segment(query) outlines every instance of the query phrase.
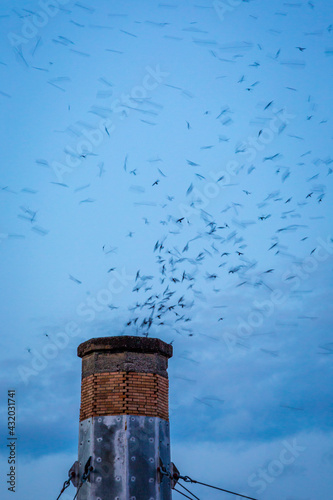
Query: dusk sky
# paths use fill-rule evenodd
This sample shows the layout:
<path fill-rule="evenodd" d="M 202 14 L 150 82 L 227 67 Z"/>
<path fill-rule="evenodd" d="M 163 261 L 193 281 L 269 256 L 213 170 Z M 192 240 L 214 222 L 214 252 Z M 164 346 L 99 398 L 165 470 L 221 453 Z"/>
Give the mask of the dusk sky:
<path fill-rule="evenodd" d="M 81 360 L 76 356 L 77 345 L 90 338 L 119 335 L 148 335 L 173 344 L 174 357 L 169 360 L 171 457 L 182 475 L 261 500 L 329 500 L 333 499 L 332 302 L 333 236 L 332 223 L 333 3 L 329 0 L 149 0 L 52 1 L 53 8 L 44 0 L 2 0 L 0 8 L 0 85 L 2 156 L 0 181 L 1 323 L 1 499 L 55 500 L 77 455 L 80 399 Z M 7 390 L 16 389 L 17 419 L 17 493 L 7 491 Z M 193 485 L 189 488 L 202 500 L 238 498 L 228 494 Z M 76 490 L 71 485 L 61 499 L 72 500 Z M 158 309 L 163 299 L 168 307 Z"/>

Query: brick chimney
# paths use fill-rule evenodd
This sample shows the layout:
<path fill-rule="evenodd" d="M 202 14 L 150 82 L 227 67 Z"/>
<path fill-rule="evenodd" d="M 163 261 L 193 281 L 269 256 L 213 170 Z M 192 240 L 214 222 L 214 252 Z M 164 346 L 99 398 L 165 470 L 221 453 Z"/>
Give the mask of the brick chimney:
<path fill-rule="evenodd" d="M 162 465 L 170 471 L 170 440 L 168 410 L 168 360 L 172 355 L 172 346 L 156 338 L 125 336 L 90 339 L 78 346 L 78 356 L 82 358 L 82 375 L 79 444 L 79 478 L 82 474 L 90 456 L 93 469 L 88 480 L 81 487 L 78 494 L 78 500 L 171 500 L 171 483 L 169 477 L 158 475 L 158 467 Z"/>

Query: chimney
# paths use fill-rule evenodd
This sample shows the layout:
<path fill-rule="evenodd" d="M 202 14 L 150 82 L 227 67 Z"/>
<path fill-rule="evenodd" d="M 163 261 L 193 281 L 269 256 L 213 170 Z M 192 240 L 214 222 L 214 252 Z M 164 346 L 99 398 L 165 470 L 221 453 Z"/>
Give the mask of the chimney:
<path fill-rule="evenodd" d="M 172 346 L 156 338 L 128 336 L 93 338 L 78 346 L 78 356 L 82 358 L 82 374 L 79 443 L 79 458 L 77 468 L 77 478 L 91 470 L 87 480 L 80 484 L 78 479 L 75 486 L 79 486 L 77 500 L 171 500 L 171 491 L 172 485 L 169 477 L 158 473 L 160 467 L 171 468 L 170 457 L 170 441 L 168 407 L 168 360 L 172 355 Z"/>

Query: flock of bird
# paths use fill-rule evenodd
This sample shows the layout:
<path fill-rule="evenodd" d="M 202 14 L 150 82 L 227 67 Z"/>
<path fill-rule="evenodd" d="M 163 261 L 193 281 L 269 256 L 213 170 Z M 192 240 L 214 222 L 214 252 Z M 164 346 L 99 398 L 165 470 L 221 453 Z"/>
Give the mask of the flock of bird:
<path fill-rule="evenodd" d="M 191 326 L 197 303 L 211 293 L 216 295 L 219 305 L 211 307 L 217 324 L 225 320 L 228 308 L 223 303 L 226 279 L 233 289 L 243 288 L 273 290 L 269 280 L 282 267 L 278 259 L 283 256 L 292 260 L 297 258 L 289 245 L 291 234 L 300 245 L 310 238 L 309 213 L 313 214 L 312 219 L 323 218 L 320 208 L 325 203 L 332 172 L 332 157 L 320 157 L 306 147 L 304 137 L 295 134 L 294 128 L 281 119 L 276 136 L 279 140 L 285 133 L 288 138 L 288 146 L 300 152 L 295 166 L 284 159 L 287 151 L 274 151 L 274 140 L 250 163 L 243 159 L 252 147 L 246 141 L 234 140 L 227 132 L 229 126 L 235 123 L 235 110 L 227 106 L 221 107 L 217 103 L 215 109 L 202 109 L 202 119 L 217 123 L 222 131 L 212 138 L 211 143 L 198 146 L 200 156 L 213 150 L 234 143 L 234 156 L 239 163 L 230 182 L 225 184 L 226 173 L 218 175 L 214 182 L 217 187 L 219 202 L 213 201 L 206 207 L 200 194 L 210 180 L 207 166 L 195 158 L 184 159 L 184 173 L 191 180 L 181 196 L 172 192 L 166 194 L 163 185 L 170 176 L 169 169 L 165 170 L 163 159 L 159 157 L 146 160 L 154 169 L 154 176 L 148 185 L 130 184 L 128 197 L 160 189 L 164 200 L 158 204 L 165 216 L 156 223 L 152 222 L 156 203 L 135 202 L 136 206 L 147 205 L 147 213 L 135 227 L 128 230 L 126 235 L 133 243 L 140 238 L 140 224 L 150 228 L 157 239 L 150 249 L 154 260 L 150 271 L 138 266 L 127 312 L 119 310 L 118 304 L 109 303 L 109 309 L 124 318 L 123 333 L 145 335 L 160 334 L 162 327 L 177 333 L 192 336 L 197 334 L 195 327 Z M 286 49 L 277 47 L 275 52 L 267 55 L 262 43 L 243 42 L 228 45 L 206 37 L 210 33 L 196 21 L 191 21 L 175 35 L 171 22 L 150 20 L 132 21 L 129 15 L 109 13 L 106 17 L 112 24 L 96 25 L 92 18 L 98 11 L 98 5 L 76 2 L 59 8 L 64 23 L 72 25 L 73 38 L 60 34 L 50 40 L 53 45 L 85 58 L 96 55 L 80 49 L 75 41 L 76 30 L 108 31 L 111 42 L 117 21 L 123 22 L 117 31 L 123 36 L 138 39 L 136 29 L 155 30 L 151 36 L 185 44 L 184 36 L 193 35 L 191 42 L 223 68 L 226 73 L 215 78 L 223 81 L 227 76 L 229 66 L 239 64 L 242 73 L 233 84 L 236 93 L 251 95 L 261 87 L 260 72 L 265 66 L 265 59 L 289 68 L 306 65 L 307 46 L 295 44 L 289 47 L 288 59 L 282 59 Z M 163 106 L 149 98 L 133 98 L 126 104 L 122 103 L 122 117 L 126 118 L 132 110 L 137 110 L 141 125 L 158 126 Z M 39 66 L 38 55 L 45 34 L 39 31 L 29 46 L 21 45 L 13 48 L 17 62 L 32 71 L 49 73 L 53 64 Z M 261 141 L 271 120 L 283 114 L 283 107 L 275 96 L 263 102 L 258 94 L 257 107 L 261 116 L 256 123 L 255 140 Z M 64 152 L 76 160 L 93 164 L 98 179 L 104 178 L 108 169 L 108 161 L 98 161 L 98 150 L 75 153 L 65 148 Z M 40 211 L 22 203 L 16 216 L 42 237 L 50 231 L 38 224 Z M 254 227 L 265 235 L 271 243 L 257 254 L 264 254 L 270 265 L 264 268 L 256 254 L 255 245 L 247 240 L 249 231 Z M 330 120 L 316 113 L 316 106 L 309 94 L 304 100 L 305 122 L 314 123 L 314 128 L 327 127 Z M 130 183 L 141 178 L 140 169 L 126 151 L 124 145 L 124 160 L 122 168 Z M 200 107 L 191 91 L 174 83 L 163 82 L 161 86 Z M 107 275 L 117 270 L 117 247 L 106 241 L 100 253 L 115 261 L 107 267 Z M 65 92 L 71 77 L 57 76 L 47 79 L 46 83 L 61 92 Z M 99 77 L 104 89 L 98 91 L 96 98 L 106 100 L 114 94 L 113 84 L 105 77 Z M 257 186 L 261 177 L 267 173 L 275 176 L 274 184 L 263 197 Z M 114 113 L 109 106 L 92 105 L 88 112 L 96 117 L 107 119 Z M 2 16 L 19 18 L 22 22 L 39 13 L 22 7 Z M 19 193 L 6 184 L 0 188 L 2 193 L 34 196 L 38 191 L 30 187 L 22 187 Z M 164 12 L 177 14 L 178 3 L 157 4 L 161 17 Z M 192 17 L 208 9 L 218 18 L 217 8 L 206 5 L 192 5 Z M 184 134 L 191 134 L 198 127 L 189 116 L 184 116 L 183 123 Z M 88 124 L 84 122 L 70 125 L 65 132 L 75 137 L 81 137 L 80 127 Z M 276 17 L 287 17 L 289 8 L 296 7 L 282 1 L 282 10 L 276 12 Z M 50 183 L 60 189 L 71 189 L 70 182 L 52 179 Z M 88 196 L 79 200 L 80 206 L 96 203 L 96 198 Z M 41 167 L 50 169 L 51 160 L 39 158 L 35 162 Z M 125 57 L 125 52 L 114 46 L 102 49 Z M 317 7 L 312 1 L 297 6 L 312 11 Z M 84 284 L 80 277 L 68 273 L 68 278 L 78 285 Z M 90 183 L 72 188 L 75 193 L 90 189 Z M 302 194 L 297 188 L 299 175 L 307 189 Z M 2 98 L 12 99 L 9 89 L 2 88 Z M 284 85 L 284 89 L 293 94 L 300 91 L 293 86 Z M 8 233 L 7 238 L 24 238 L 26 234 Z M 249 53 L 253 54 L 246 65 L 238 63 Z M 303 257 L 317 253 L 315 247 L 303 252 Z M 257 77 L 252 82 L 246 71 L 257 71 Z M 331 35 L 332 25 L 328 25 L 321 31 Z M 267 30 L 278 37 L 283 33 L 271 28 Z M 303 38 L 309 38 L 319 34 L 307 32 Z M 109 127 L 105 124 L 105 134 L 111 138 Z M 85 22 L 81 21 L 81 12 L 86 15 Z M 325 54 L 330 56 L 330 50 L 325 48 Z M 254 21 L 259 18 L 250 13 Z M 0 64 L 7 68 L 6 60 Z M 244 218 L 249 211 L 252 216 Z M 186 204 L 186 210 L 179 208 Z"/>

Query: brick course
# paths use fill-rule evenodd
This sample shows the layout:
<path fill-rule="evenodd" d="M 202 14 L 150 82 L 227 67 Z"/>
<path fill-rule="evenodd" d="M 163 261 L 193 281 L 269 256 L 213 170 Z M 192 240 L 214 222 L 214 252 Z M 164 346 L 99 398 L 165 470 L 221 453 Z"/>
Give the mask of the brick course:
<path fill-rule="evenodd" d="M 112 372 L 94 373 L 82 379 L 81 395 L 80 421 L 91 417 L 107 415 L 120 415 L 125 414 L 158 417 L 168 421 L 168 379 L 158 374 L 152 373 L 120 372 Z"/>

